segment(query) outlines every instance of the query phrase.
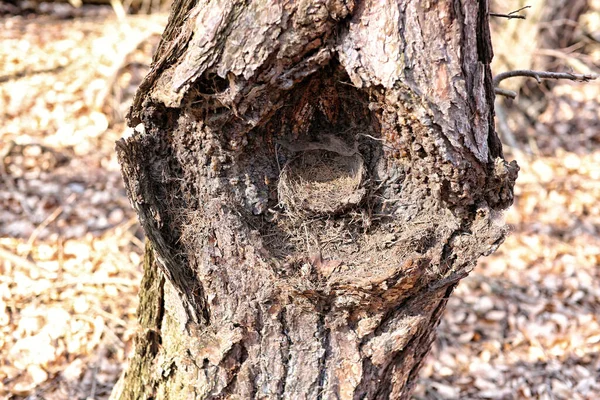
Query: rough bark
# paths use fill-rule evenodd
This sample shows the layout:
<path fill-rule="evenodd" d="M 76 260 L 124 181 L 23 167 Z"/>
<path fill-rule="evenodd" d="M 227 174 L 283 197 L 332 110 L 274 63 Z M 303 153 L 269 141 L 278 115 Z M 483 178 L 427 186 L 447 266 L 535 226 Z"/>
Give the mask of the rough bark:
<path fill-rule="evenodd" d="M 420 367 L 430 347 L 447 300 L 456 284 L 470 272 L 478 258 L 496 249 L 506 234 L 499 212 L 510 205 L 518 167 L 505 162 L 493 125 L 493 90 L 489 63 L 492 57 L 486 3 L 472 0 L 430 2 L 424 7 L 420 1 L 302 1 L 262 2 L 177 0 L 149 74 L 138 91 L 129 117 L 136 133 L 116 145 L 127 190 L 154 251 L 155 263 L 165 281 L 147 270 L 140 315 L 144 322 L 132 364 L 113 394 L 114 398 L 168 398 L 409 399 Z"/>

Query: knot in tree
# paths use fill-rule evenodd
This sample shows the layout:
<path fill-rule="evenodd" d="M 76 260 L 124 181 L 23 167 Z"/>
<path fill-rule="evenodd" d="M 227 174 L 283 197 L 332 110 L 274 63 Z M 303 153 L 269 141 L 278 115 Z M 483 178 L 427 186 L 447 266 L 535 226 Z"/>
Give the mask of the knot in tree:
<path fill-rule="evenodd" d="M 137 92 L 128 120 L 135 133 L 116 144 L 128 194 L 146 233 L 148 246 L 139 313 L 141 326 L 135 355 L 113 398 L 409 399 L 420 367 L 434 339 L 436 328 L 452 290 L 473 268 L 478 257 L 494 251 L 507 235 L 500 214 L 510 204 L 518 167 L 505 161 L 493 124 L 494 89 L 489 64 L 492 56 L 486 1 L 401 1 L 199 2 L 176 0 L 150 72 Z"/>

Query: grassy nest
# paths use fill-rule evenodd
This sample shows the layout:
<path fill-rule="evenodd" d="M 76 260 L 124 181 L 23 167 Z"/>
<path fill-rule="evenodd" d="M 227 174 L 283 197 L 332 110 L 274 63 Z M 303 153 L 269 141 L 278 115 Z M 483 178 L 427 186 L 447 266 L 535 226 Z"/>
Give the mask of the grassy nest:
<path fill-rule="evenodd" d="M 281 173 L 278 185 L 279 201 L 286 209 L 290 216 L 305 217 L 338 214 L 360 203 L 364 197 L 366 192 L 361 186 L 365 175 L 363 158 L 358 154 L 348 156 L 325 150 L 312 150 L 304 152 L 286 164 Z"/>

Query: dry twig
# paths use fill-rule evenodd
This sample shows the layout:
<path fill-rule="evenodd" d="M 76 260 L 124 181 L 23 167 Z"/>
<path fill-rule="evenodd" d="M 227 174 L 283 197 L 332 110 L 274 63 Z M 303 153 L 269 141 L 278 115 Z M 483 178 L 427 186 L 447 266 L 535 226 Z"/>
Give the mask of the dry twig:
<path fill-rule="evenodd" d="M 514 70 L 501 73 L 494 77 L 493 81 L 495 89 L 495 93 L 514 99 L 517 94 L 516 92 L 500 88 L 498 88 L 499 83 L 507 78 L 523 76 L 535 78 L 539 85 L 542 79 L 566 79 L 576 81 L 586 82 L 597 79 L 597 75 L 593 74 L 576 74 L 568 72 L 554 72 L 544 71 L 522 70 Z"/>
<path fill-rule="evenodd" d="M 525 6 L 518 9 L 507 14 L 497 13 L 489 13 L 490 16 L 494 17 L 498 17 L 510 19 L 526 19 L 526 16 L 517 13 L 525 9 L 530 8 L 532 7 L 530 6 Z"/>
<path fill-rule="evenodd" d="M 576 81 L 588 82 L 597 78 L 597 76 L 593 74 L 576 74 L 568 72 L 552 72 L 544 71 L 522 70 L 514 70 L 501 73 L 495 76 L 493 81 L 496 88 L 501 81 L 508 78 L 522 76 L 535 78 L 538 83 L 541 83 L 541 79 L 566 79 Z"/>
<path fill-rule="evenodd" d="M 517 93 L 511 90 L 498 88 L 494 88 L 494 93 L 497 94 L 507 97 L 511 98 L 512 99 L 516 98 L 517 94 Z"/>

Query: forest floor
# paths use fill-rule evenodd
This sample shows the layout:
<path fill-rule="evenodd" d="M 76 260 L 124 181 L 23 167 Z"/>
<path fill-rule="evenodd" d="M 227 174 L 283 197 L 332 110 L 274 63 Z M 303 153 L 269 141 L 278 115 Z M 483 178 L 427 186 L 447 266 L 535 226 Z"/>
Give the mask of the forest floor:
<path fill-rule="evenodd" d="M 125 132 L 124 115 L 134 90 L 147 71 L 152 50 L 166 21 L 166 16 L 114 18 L 110 8 L 91 8 L 74 18 L 54 15 L 14 16 L 0 20 L 0 201 L 0 398 L 23 399 L 106 399 L 131 354 L 144 238 L 124 192 L 113 144 Z M 521 167 L 514 206 L 504 215 L 513 232 L 497 252 L 481 261 L 473 273 L 459 285 L 450 301 L 434 348 L 423 371 L 414 399 L 595 399 L 600 391 L 600 164 L 600 82 L 581 84 L 562 82 L 554 89 L 547 109 L 531 127 L 518 126 L 509 113 L 502 122 L 516 133 L 509 140 L 514 146 L 506 149 L 507 159 L 516 159 Z M 600 49 L 585 56 L 596 74 L 600 65 Z"/>

